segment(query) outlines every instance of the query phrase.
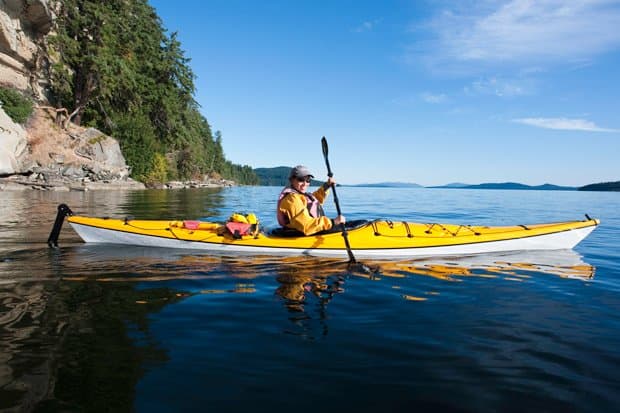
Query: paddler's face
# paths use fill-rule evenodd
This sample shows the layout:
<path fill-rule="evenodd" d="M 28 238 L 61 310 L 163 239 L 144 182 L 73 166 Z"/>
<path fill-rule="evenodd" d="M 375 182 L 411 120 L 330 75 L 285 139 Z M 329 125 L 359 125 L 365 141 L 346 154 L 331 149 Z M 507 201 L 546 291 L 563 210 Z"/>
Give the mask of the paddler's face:
<path fill-rule="evenodd" d="M 300 178 L 294 177 L 292 180 L 292 184 L 293 188 L 302 193 L 305 193 L 310 184 L 311 180 L 311 176 L 305 176 L 307 177 Z"/>

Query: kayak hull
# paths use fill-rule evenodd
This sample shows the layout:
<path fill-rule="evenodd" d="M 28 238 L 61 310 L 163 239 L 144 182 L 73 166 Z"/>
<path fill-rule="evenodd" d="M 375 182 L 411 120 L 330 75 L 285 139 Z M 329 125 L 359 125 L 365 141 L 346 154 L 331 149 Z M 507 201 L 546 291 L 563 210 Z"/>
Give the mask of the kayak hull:
<path fill-rule="evenodd" d="M 361 258 L 398 258 L 464 255 L 511 251 L 572 249 L 595 229 L 600 221 L 589 219 L 585 221 L 577 221 L 504 227 L 468 226 L 447 224 L 395 223 L 388 221 L 374 221 L 359 228 L 348 230 L 348 237 L 354 256 Z M 124 220 L 71 216 L 68 221 L 81 238 L 88 243 L 96 243 L 177 249 L 186 249 L 208 251 L 220 254 L 281 255 L 305 255 L 321 257 L 348 258 L 341 233 L 336 233 L 302 237 L 280 237 L 261 233 L 256 236 L 245 236 L 238 240 L 224 232 L 222 226 L 216 223 L 201 223 L 198 229 L 185 228 L 182 221 L 154 221 Z"/>

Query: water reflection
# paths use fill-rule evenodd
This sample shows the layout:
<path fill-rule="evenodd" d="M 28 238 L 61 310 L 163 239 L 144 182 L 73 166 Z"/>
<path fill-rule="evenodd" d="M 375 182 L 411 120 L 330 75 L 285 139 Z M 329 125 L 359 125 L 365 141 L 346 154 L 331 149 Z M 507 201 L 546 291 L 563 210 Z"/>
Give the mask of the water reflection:
<path fill-rule="evenodd" d="M 19 411 L 43 410 L 58 411 L 125 411 L 132 405 L 135 385 L 147 367 L 167 360 L 167 354 L 149 334 L 149 315 L 160 311 L 164 306 L 177 302 L 187 296 L 184 292 L 162 287 L 136 289 L 136 283 L 119 282 L 112 285 L 92 280 L 78 283 L 57 278 L 44 282 L 40 279 L 27 281 L 22 280 L 3 284 L 0 293 L 0 409 Z"/>
<path fill-rule="evenodd" d="M 334 297 L 338 294 L 344 293 L 344 286 L 346 278 L 346 267 L 340 262 L 333 262 L 323 263 L 315 261 L 313 265 L 293 259 L 289 259 L 276 268 L 276 276 L 277 286 L 275 293 L 282 301 L 289 314 L 288 318 L 293 324 L 289 327 L 285 328 L 284 333 L 298 335 L 308 339 L 314 339 L 320 336 L 325 336 L 329 333 L 328 320 L 328 306 Z"/>
<path fill-rule="evenodd" d="M 274 292 L 288 312 L 288 317 L 303 334 L 312 336 L 309 331 L 320 330 L 323 335 L 328 331 L 326 322 L 329 303 L 339 294 L 346 293 L 346 282 L 352 278 L 385 283 L 399 294 L 389 295 L 411 302 L 421 302 L 440 299 L 442 286 L 433 283 L 423 290 L 414 282 L 415 278 L 423 277 L 446 282 L 462 282 L 474 278 L 513 282 L 539 281 L 541 277 L 550 276 L 588 281 L 594 277 L 595 268 L 583 261 L 582 256 L 571 250 L 491 254 L 463 257 L 434 258 L 399 261 L 363 261 L 370 267 L 376 269 L 374 273 L 350 272 L 343 260 L 306 257 L 241 256 L 194 255 L 183 250 L 162 250 L 154 248 L 82 245 L 67 256 L 62 272 L 64 280 L 111 282 L 193 282 L 190 294 L 256 294 L 271 288 L 274 279 L 276 283 Z M 116 273 L 126 262 L 131 262 L 131 271 Z M 92 269 L 88 276 L 80 271 L 87 264 Z M 269 279 L 258 284 L 254 281 L 262 277 Z"/>
<path fill-rule="evenodd" d="M 355 289 L 360 283 L 373 283 L 370 289 L 381 290 L 383 298 L 394 297 L 405 302 L 421 302 L 442 299 L 442 285 L 489 277 L 489 282 L 535 280 L 549 276 L 584 280 L 591 280 L 596 270 L 573 251 L 505 254 L 402 261 L 363 261 L 378 271 L 372 274 L 350 272 L 342 260 L 299 257 L 193 255 L 183 251 L 133 247 L 79 245 L 52 252 L 45 250 L 13 253 L 2 265 L 15 274 L 25 265 L 40 269 L 40 274 L 3 279 L 0 292 L 0 408 L 40 409 L 77 411 L 102 409 L 127 410 L 132 404 L 136 385 L 146 371 L 168 361 L 168 352 L 150 332 L 150 318 L 164 308 L 187 298 L 215 295 L 241 299 L 246 295 L 271 294 L 281 306 L 280 316 L 288 322 L 280 328 L 282 333 L 313 341 L 328 336 L 333 322 L 329 315 L 331 306 L 350 291 L 356 297 Z M 37 265 L 26 262 L 37 256 Z M 431 284 L 419 283 L 431 279 Z M 384 294 L 391 289 L 395 294 Z"/>
<path fill-rule="evenodd" d="M 181 279 L 206 279 L 221 278 L 252 279 L 263 276 L 275 276 L 276 280 L 288 286 L 282 286 L 283 298 L 290 299 L 308 292 L 308 283 L 313 284 L 312 291 L 318 291 L 326 279 L 335 276 L 342 278 L 351 277 L 364 278 L 375 281 L 385 278 L 395 279 L 422 276 L 453 282 L 461 282 L 470 277 L 495 278 L 512 281 L 521 281 L 537 276 L 550 275 L 562 278 L 577 279 L 585 281 L 594 279 L 595 267 L 585 262 L 582 256 L 571 250 L 517 252 L 449 257 L 438 257 L 399 261 L 363 260 L 364 264 L 374 270 L 369 273 L 348 270 L 346 261 L 330 258 L 227 255 L 205 254 L 178 250 L 142 247 L 85 244 L 77 247 L 68 247 L 58 253 L 63 254 L 61 271 L 64 279 L 111 281 L 159 281 Z M 131 273 L 124 273 L 110 277 L 110 272 L 116 272 L 127 262 L 131 262 Z M 7 258 L 5 266 L 19 265 L 17 254 Z M 86 264 L 91 269 L 87 275 L 82 270 Z M 101 278 L 98 273 L 105 273 L 107 278 Z"/>
<path fill-rule="evenodd" d="M 559 250 L 555 251 L 540 251 L 514 252 L 442 258 L 432 258 L 419 260 L 395 262 L 380 264 L 381 274 L 391 277 L 401 277 L 412 274 L 427 276 L 447 281 L 461 281 L 466 277 L 501 278 L 505 280 L 518 281 L 537 275 L 551 275 L 563 278 L 581 279 L 585 281 L 593 278 L 595 273 L 595 267 L 583 261 L 583 257 L 573 250 Z"/>
<path fill-rule="evenodd" d="M 191 219 L 203 218 L 207 219 L 217 216 L 224 205 L 226 189 L 222 188 L 206 188 L 203 189 L 155 190 L 131 192 L 120 208 L 123 213 L 142 219 Z"/>

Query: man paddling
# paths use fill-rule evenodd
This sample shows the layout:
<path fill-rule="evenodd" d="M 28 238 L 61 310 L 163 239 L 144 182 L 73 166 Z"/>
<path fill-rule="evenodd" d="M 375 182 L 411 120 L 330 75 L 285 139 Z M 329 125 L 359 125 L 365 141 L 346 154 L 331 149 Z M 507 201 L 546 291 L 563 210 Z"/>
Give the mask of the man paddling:
<path fill-rule="evenodd" d="M 313 176 L 307 167 L 299 165 L 292 168 L 289 177 L 289 186 L 285 187 L 280 194 L 277 207 L 277 215 L 278 223 L 283 227 L 295 230 L 306 235 L 312 235 L 322 231 L 326 231 L 346 222 L 345 216 L 340 215 L 334 219 L 326 218 L 322 205 L 328 194 L 329 188 L 336 184 L 335 180 L 331 177 L 316 191 L 312 193 L 307 192 Z"/>

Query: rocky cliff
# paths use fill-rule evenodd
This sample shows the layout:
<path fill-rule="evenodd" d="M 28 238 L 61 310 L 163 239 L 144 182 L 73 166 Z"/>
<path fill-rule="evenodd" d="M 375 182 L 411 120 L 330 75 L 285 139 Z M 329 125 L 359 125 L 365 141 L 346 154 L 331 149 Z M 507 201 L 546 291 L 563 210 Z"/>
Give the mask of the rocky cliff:
<path fill-rule="evenodd" d="M 61 128 L 54 123 L 55 111 L 44 108 L 37 108 L 25 128 L 15 124 L 0 108 L 0 177 L 0 190 L 40 189 L 45 190 L 80 190 L 112 188 L 125 189 L 143 189 L 144 185 L 129 178 L 130 170 L 125 161 L 117 141 L 95 129 L 79 127 L 71 124 L 65 129 Z"/>
<path fill-rule="evenodd" d="M 38 99 L 44 98 L 43 91 L 47 81 L 45 74 L 45 63 L 41 47 L 52 26 L 53 20 L 53 14 L 48 0 L 0 0 L 0 83 L 32 94 Z"/>
<path fill-rule="evenodd" d="M 31 188 L 63 190 L 67 189 L 128 188 L 144 188 L 142 184 L 129 178 L 130 172 L 116 140 L 92 128 L 81 128 L 70 124 L 66 129 L 58 127 L 54 120 L 56 112 L 48 110 L 45 92 L 48 77 L 46 67 L 48 63 L 43 50 L 45 37 L 51 31 L 54 15 L 48 0 L 0 0 L 0 86 L 18 90 L 34 99 L 38 106 L 25 126 L 14 123 L 0 106 L 0 190 L 14 190 Z"/>

